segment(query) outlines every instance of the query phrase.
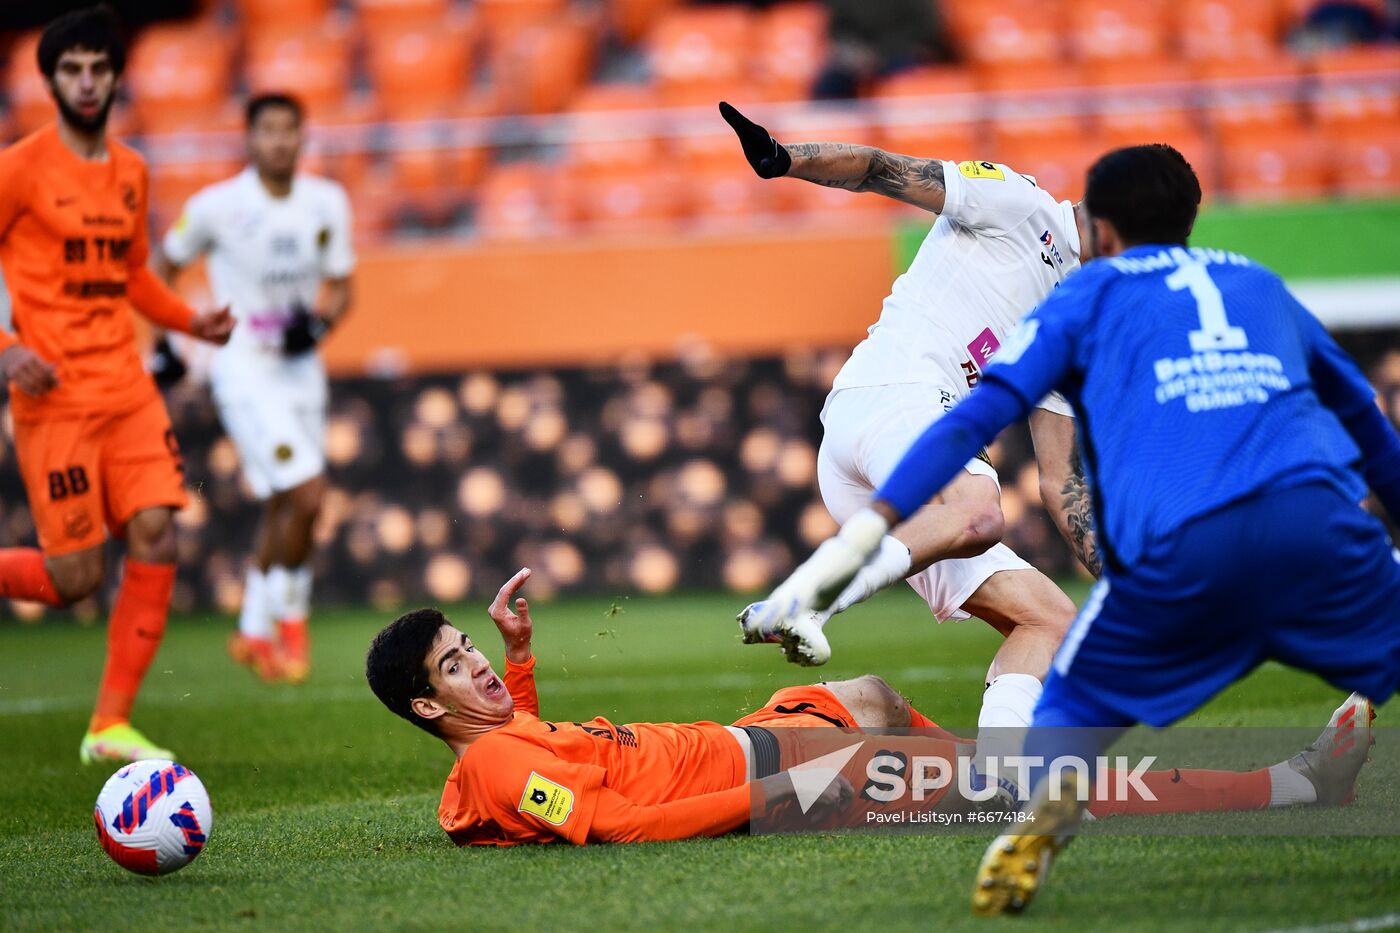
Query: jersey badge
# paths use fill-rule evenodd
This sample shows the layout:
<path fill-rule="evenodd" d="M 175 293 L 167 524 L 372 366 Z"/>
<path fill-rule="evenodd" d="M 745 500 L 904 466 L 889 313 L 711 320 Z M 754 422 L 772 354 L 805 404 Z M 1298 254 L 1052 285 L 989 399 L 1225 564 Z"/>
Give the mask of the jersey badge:
<path fill-rule="evenodd" d="M 324 249 L 329 245 L 331 237 L 331 233 L 330 229 L 326 227 L 321 227 L 318 232 L 316 239 L 317 244 L 320 249 Z"/>
<path fill-rule="evenodd" d="M 1005 175 L 1001 168 L 988 161 L 964 161 L 959 164 L 959 170 L 962 175 L 971 179 L 986 179 L 1005 180 Z"/>
<path fill-rule="evenodd" d="M 536 816 L 553 825 L 563 825 L 571 814 L 575 797 L 572 791 L 539 775 L 532 771 L 518 807 L 520 812 Z"/>

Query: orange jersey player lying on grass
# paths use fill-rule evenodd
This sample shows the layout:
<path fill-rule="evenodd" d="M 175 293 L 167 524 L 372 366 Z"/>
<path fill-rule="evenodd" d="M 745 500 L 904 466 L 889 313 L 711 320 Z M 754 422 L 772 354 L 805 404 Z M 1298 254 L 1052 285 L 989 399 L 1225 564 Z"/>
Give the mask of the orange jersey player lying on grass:
<path fill-rule="evenodd" d="M 968 759 L 975 745 L 937 727 L 878 676 L 778 690 L 764 707 L 727 726 L 712 722 L 615 724 L 601 717 L 585 722 L 559 722 L 540 719 L 531 651 L 532 624 L 526 600 L 516 595 L 531 573 L 524 568 L 502 587 L 488 612 L 504 640 L 506 663 L 503 679 L 470 638 L 434 609 L 420 609 L 403 615 L 376 635 L 367 655 L 367 680 L 378 697 L 392 711 L 444 741 L 456 756 L 439 805 L 439 822 L 457 845 L 504 845 L 565 840 L 573 843 L 657 841 L 720 835 L 746 827 L 754 813 L 770 817 L 778 807 L 792 809 L 799 796 L 789 767 L 850 743 L 863 730 L 917 730 L 906 734 L 870 735 L 815 800 L 806 798 L 804 823 L 826 827 L 868 824 L 879 804 L 867 798 L 853 808 L 854 786 L 870 792 L 867 767 L 873 756 Z M 1173 770 L 1143 773 L 1140 778 L 1155 800 L 1136 792 L 1090 806 L 1096 815 L 1244 810 L 1303 803 L 1341 803 L 1348 799 L 1367 752 L 1370 735 L 1353 732 L 1333 749 L 1330 726 L 1322 741 L 1285 762 L 1251 772 Z M 916 809 L 949 813 L 986 808 L 947 788 L 928 794 Z M 1369 716 L 1353 716 L 1360 731 L 1369 731 Z M 1345 716 L 1360 701 L 1349 700 L 1333 719 Z M 892 803 L 894 809 L 910 809 L 908 799 Z M 801 734 L 833 741 L 796 741 Z"/>

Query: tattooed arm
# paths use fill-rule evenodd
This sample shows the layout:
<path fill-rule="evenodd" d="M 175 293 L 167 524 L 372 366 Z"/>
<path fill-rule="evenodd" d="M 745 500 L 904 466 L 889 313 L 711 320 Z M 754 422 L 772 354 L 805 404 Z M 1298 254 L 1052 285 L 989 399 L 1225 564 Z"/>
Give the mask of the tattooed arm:
<path fill-rule="evenodd" d="M 766 128 L 752 121 L 726 102 L 720 102 L 718 111 L 738 135 L 745 158 L 761 178 L 792 176 L 826 186 L 862 192 L 875 192 L 936 213 L 942 213 L 945 204 L 944 167 L 941 161 L 900 155 L 867 146 L 825 142 L 784 145 L 771 136 Z"/>
<path fill-rule="evenodd" d="M 874 192 L 937 213 L 942 211 L 945 203 L 944 166 L 941 160 L 919 158 L 891 153 L 872 147 L 841 143 L 820 142 L 791 144 L 784 146 L 792 161 L 787 175 L 825 186 L 860 192 Z"/>
<path fill-rule="evenodd" d="M 1075 437 L 1075 426 L 1072 418 L 1042 409 L 1035 409 L 1028 420 L 1039 468 L 1042 500 L 1053 521 L 1079 561 L 1096 577 L 1101 576 L 1102 564 L 1094 521 L 1092 495 L 1087 485 Z"/>

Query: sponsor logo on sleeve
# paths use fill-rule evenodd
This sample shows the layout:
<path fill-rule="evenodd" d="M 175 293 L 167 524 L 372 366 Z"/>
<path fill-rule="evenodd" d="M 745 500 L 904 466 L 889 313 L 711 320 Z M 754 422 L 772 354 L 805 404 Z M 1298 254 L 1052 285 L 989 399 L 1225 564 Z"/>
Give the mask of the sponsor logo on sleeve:
<path fill-rule="evenodd" d="M 536 816 L 548 823 L 558 826 L 566 822 L 573 809 L 574 795 L 572 791 L 532 771 L 518 807 L 520 812 Z"/>
<path fill-rule="evenodd" d="M 987 161 L 965 161 L 958 164 L 961 175 L 971 179 L 986 179 L 1005 180 L 1004 172 L 999 166 Z"/>

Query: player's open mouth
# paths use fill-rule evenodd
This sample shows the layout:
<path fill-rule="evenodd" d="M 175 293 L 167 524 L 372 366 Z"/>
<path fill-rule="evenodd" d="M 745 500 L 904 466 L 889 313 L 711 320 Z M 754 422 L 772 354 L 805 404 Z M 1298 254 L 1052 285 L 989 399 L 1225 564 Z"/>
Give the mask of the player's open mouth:
<path fill-rule="evenodd" d="M 493 674 L 487 680 L 483 688 L 486 696 L 494 698 L 500 695 L 504 690 L 503 683 Z"/>

